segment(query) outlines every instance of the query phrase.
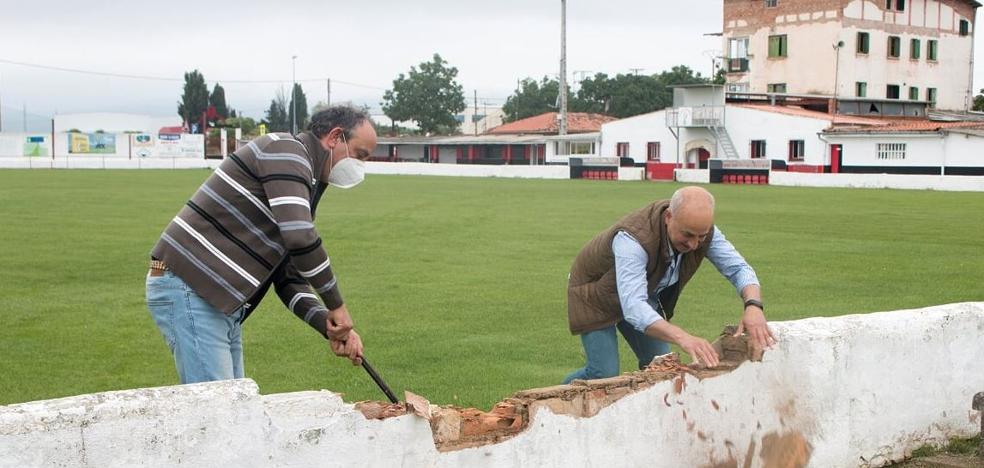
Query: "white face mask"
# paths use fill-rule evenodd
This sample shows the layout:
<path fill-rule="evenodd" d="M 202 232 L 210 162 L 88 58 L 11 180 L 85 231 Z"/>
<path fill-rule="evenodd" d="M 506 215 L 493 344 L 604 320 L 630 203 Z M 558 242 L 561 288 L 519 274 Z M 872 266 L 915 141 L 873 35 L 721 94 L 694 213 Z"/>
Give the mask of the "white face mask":
<path fill-rule="evenodd" d="M 331 169 L 328 179 L 328 184 L 332 186 L 344 189 L 352 188 L 362 182 L 365 176 L 365 165 L 363 161 L 351 157 L 347 157 L 339 162 Z"/>
<path fill-rule="evenodd" d="M 343 133 L 342 137 L 348 151 L 349 156 L 336 163 L 330 170 L 327 183 L 332 186 L 344 189 L 352 188 L 362 182 L 365 177 L 365 166 L 364 162 L 351 156 L 351 152 Z"/>

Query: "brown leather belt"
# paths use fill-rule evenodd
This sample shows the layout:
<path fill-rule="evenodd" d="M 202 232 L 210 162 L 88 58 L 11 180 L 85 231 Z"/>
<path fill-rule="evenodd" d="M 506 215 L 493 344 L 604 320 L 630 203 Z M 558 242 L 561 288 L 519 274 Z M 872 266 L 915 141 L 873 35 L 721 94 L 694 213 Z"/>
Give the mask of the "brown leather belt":
<path fill-rule="evenodd" d="M 159 260 L 150 260 L 150 269 L 148 275 L 154 277 L 163 276 L 165 271 L 169 270 L 168 266 L 163 261 Z"/>

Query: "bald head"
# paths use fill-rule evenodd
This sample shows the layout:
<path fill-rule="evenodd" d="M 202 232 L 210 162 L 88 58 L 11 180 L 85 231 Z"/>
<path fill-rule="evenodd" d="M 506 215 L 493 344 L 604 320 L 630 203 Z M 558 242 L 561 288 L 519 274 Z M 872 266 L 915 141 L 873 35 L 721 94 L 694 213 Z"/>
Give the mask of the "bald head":
<path fill-rule="evenodd" d="M 672 213 L 680 214 L 684 211 L 693 209 L 702 211 L 709 210 L 712 216 L 714 211 L 715 201 L 713 195 L 703 188 L 695 186 L 689 186 L 678 189 L 671 197 L 669 209 Z"/>
<path fill-rule="evenodd" d="M 708 191 L 700 187 L 688 186 L 677 190 L 671 198 L 669 208 L 664 215 L 671 244 L 677 252 L 684 253 L 694 250 L 710 233 L 713 228 L 714 198 Z"/>

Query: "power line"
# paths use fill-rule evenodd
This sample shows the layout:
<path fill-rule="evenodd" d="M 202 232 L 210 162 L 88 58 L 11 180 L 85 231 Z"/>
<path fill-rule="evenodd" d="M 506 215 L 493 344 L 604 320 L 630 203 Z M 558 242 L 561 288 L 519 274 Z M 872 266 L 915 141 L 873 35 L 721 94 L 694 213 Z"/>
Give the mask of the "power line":
<path fill-rule="evenodd" d="M 0 58 L 0 63 L 26 67 L 57 71 L 83 74 L 118 78 L 173 82 L 183 82 L 184 78 L 178 78 L 157 76 L 143 75 L 86 70 L 63 67 L 16 61 Z M 281 84 L 290 83 L 292 80 L 237 80 L 214 79 L 205 81 L 238 84 Z M 340 80 L 333 79 L 334 82 L 356 87 L 380 90 L 386 90 L 386 88 L 370 85 Z M 327 80 L 327 78 L 309 78 L 305 79 L 298 79 L 297 82 L 321 82 Z"/>

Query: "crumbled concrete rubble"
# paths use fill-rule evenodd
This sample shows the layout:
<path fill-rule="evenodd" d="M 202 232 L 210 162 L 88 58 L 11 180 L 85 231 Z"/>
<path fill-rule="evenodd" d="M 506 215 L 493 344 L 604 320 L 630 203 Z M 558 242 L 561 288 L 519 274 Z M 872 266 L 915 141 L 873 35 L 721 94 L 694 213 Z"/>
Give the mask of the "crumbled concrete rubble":
<path fill-rule="evenodd" d="M 407 403 L 390 404 L 372 401 L 356 403 L 356 407 L 369 419 L 382 419 L 414 413 L 429 420 L 433 433 L 435 445 L 439 451 L 450 451 L 496 443 L 514 436 L 523 431 L 537 412 L 547 408 L 554 413 L 580 417 L 590 417 L 622 398 L 663 381 L 675 379 L 675 393 L 680 394 L 686 384 L 683 375 L 689 374 L 699 379 L 712 378 L 730 372 L 747 360 L 761 361 L 763 351 L 754 347 L 745 336 L 734 337 L 735 327 L 727 327 L 713 344 L 722 360 L 717 367 L 706 367 L 682 364 L 678 355 L 673 353 L 655 358 L 646 369 L 610 378 L 593 380 L 576 380 L 570 384 L 521 391 L 498 403 L 488 412 L 472 408 L 430 405 L 424 398 L 407 392 Z"/>

